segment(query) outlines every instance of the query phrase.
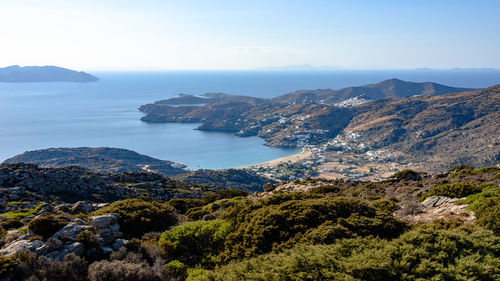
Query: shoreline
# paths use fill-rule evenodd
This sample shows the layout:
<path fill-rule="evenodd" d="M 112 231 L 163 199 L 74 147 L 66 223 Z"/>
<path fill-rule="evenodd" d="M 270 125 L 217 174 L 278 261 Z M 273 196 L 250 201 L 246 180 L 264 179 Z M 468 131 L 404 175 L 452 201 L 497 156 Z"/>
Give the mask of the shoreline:
<path fill-rule="evenodd" d="M 302 148 L 302 151 L 296 154 L 276 159 L 261 163 L 245 166 L 234 168 L 237 169 L 248 169 L 264 167 L 269 167 L 276 166 L 283 163 L 294 163 L 307 158 L 311 156 L 312 155 L 312 151 L 311 150 L 306 148 Z"/>

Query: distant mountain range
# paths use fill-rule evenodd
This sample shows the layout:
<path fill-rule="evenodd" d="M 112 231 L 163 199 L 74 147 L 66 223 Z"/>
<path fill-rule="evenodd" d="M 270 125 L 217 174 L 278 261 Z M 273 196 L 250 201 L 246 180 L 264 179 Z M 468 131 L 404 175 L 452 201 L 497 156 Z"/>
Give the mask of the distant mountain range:
<path fill-rule="evenodd" d="M 418 83 L 401 80 L 394 78 L 377 83 L 354 87 L 349 87 L 338 90 L 325 89 L 311 90 L 302 90 L 279 96 L 273 99 L 274 102 L 295 103 L 302 103 L 311 102 L 331 104 L 337 103 L 362 95 L 371 100 L 376 100 L 390 98 L 398 98 L 407 97 L 415 95 L 439 95 L 454 92 L 459 92 L 473 90 L 469 88 L 459 88 L 447 86 L 431 82 Z"/>
<path fill-rule="evenodd" d="M 100 79 L 82 71 L 80 72 L 56 66 L 26 66 L 22 67 L 18 65 L 14 65 L 3 68 L 0 68 L 0 82 L 24 83 L 29 82 L 95 82 Z"/>
<path fill-rule="evenodd" d="M 240 102 L 258 105 L 277 103 L 297 104 L 306 103 L 335 104 L 351 99 L 362 96 L 366 100 L 394 99 L 416 95 L 440 95 L 448 93 L 475 90 L 471 88 L 460 88 L 443 85 L 431 82 L 426 82 L 420 83 L 405 81 L 394 78 L 374 84 L 343 88 L 338 90 L 327 89 L 307 90 L 300 90 L 275 97 L 270 99 L 220 93 L 208 93 L 201 96 L 196 96 L 183 94 L 178 97 L 158 101 L 153 104 L 144 105 L 140 109 L 145 112 L 149 113 L 155 110 L 155 106 L 161 106 L 157 109 L 163 110 L 162 105 L 190 105 L 211 104 L 223 102 Z"/>
<path fill-rule="evenodd" d="M 338 66 L 313 66 L 308 64 L 305 64 L 301 65 L 294 65 L 278 66 L 274 66 L 258 68 L 255 70 L 274 71 L 322 71 L 341 70 L 345 69 L 345 68 Z"/>

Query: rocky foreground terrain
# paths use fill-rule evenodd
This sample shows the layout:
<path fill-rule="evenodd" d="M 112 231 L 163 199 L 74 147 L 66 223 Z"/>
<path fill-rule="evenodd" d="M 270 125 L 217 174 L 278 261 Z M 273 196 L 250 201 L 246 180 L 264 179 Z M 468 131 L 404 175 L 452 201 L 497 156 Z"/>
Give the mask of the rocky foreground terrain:
<path fill-rule="evenodd" d="M 480 280 L 496 280 L 500 273 L 498 269 L 499 217 L 500 167 L 475 168 L 467 166 L 458 166 L 442 174 L 433 175 L 407 170 L 396 173 L 388 180 L 376 182 L 312 179 L 298 181 L 266 184 L 263 192 L 249 193 L 233 189 L 211 189 L 201 186 L 183 184 L 149 172 L 131 172 L 119 174 L 97 174 L 77 167 L 57 168 L 42 168 L 29 164 L 1 164 L 0 169 L 0 280 L 231 280 L 279 280 L 303 276 L 307 280 L 329 280 L 333 278 L 360 280 L 375 273 L 373 280 L 400 280 L 402 276 L 410 276 L 409 280 L 427 277 L 436 279 L 444 273 L 451 278 L 481 276 Z M 405 267 L 399 263 L 410 256 L 414 266 Z M 268 275 L 270 271 L 276 271 L 278 275 Z"/>

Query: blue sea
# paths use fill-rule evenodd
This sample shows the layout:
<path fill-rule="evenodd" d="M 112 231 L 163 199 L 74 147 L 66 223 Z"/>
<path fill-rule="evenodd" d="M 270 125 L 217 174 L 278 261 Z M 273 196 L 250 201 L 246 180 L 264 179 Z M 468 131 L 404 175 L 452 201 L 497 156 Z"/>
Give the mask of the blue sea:
<path fill-rule="evenodd" d="M 175 71 L 153 72 L 90 72 L 102 79 L 94 83 L 0 83 L 0 161 L 29 150 L 57 147 L 114 147 L 130 149 L 156 158 L 184 163 L 191 169 L 208 168 L 212 169 L 238 167 L 263 162 L 297 153 L 297 149 L 282 149 L 265 146 L 263 140 L 257 137 L 241 138 L 225 133 L 216 133 L 194 130 L 199 124 L 150 124 L 139 121 L 143 114 L 137 110 L 140 105 L 176 96 L 180 93 L 197 94 L 216 92 L 264 97 L 271 97 L 302 89 L 339 88 L 373 83 L 392 78 L 418 82 L 430 81 L 452 86 L 480 88 L 500 83 L 500 70 L 380 70 L 376 71 L 309 71 L 305 72 L 267 71 Z"/>

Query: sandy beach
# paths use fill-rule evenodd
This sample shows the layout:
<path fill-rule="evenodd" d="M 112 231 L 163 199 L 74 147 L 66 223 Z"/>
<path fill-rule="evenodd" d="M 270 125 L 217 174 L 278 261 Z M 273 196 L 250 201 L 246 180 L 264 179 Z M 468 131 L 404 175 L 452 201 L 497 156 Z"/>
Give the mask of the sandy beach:
<path fill-rule="evenodd" d="M 267 167 L 276 166 L 283 163 L 292 163 L 297 162 L 301 160 L 303 160 L 311 156 L 312 154 L 311 150 L 306 148 L 302 148 L 302 151 L 296 154 L 289 156 L 280 158 L 266 162 L 242 167 L 238 167 L 241 169 L 257 168 L 262 167 Z"/>

